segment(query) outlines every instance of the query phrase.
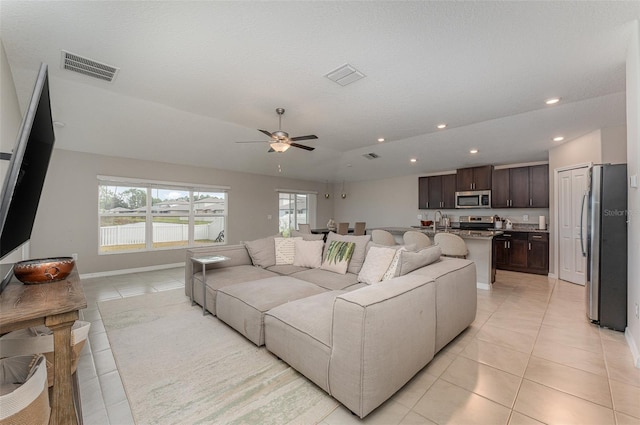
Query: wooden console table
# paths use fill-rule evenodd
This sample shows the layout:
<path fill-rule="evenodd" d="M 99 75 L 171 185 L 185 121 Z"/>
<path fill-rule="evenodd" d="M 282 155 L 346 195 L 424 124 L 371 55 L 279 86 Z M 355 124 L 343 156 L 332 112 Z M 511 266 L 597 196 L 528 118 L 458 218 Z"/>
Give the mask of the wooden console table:
<path fill-rule="evenodd" d="M 0 334 L 24 328 L 41 325 L 45 325 L 52 329 L 54 338 L 54 382 L 52 390 L 50 425 L 75 425 L 79 422 L 74 409 L 73 389 L 71 371 L 71 327 L 79 317 L 79 310 L 87 307 L 86 301 L 77 270 L 75 268 L 68 278 L 59 282 L 31 285 L 24 285 L 14 279 L 4 290 L 0 295 Z"/>

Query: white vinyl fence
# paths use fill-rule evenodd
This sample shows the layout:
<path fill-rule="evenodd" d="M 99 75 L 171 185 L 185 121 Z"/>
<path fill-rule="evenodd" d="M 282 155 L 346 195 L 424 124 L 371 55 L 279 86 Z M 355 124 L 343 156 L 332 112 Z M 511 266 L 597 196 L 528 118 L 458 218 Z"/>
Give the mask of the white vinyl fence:
<path fill-rule="evenodd" d="M 100 246 L 132 245 L 145 243 L 145 222 L 115 226 L 106 226 L 100 227 Z M 153 223 L 153 242 L 158 243 L 167 242 L 184 241 L 188 240 L 189 234 L 189 228 L 188 224 L 171 223 Z M 214 241 L 224 228 L 224 218 L 218 217 L 208 224 L 198 224 L 194 226 L 194 240 L 209 240 Z"/>

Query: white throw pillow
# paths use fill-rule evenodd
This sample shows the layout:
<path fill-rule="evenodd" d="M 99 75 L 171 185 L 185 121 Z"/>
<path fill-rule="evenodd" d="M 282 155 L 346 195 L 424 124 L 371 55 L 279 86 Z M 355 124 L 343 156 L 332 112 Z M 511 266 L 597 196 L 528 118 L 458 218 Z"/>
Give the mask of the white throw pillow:
<path fill-rule="evenodd" d="M 390 280 L 396 276 L 397 269 L 399 264 L 400 257 L 402 252 L 408 250 L 403 246 L 395 251 L 395 255 L 388 268 L 382 277 L 382 281 Z"/>
<path fill-rule="evenodd" d="M 292 265 L 294 261 L 295 253 L 295 240 L 302 240 L 302 238 L 279 238 L 274 238 L 275 244 L 275 255 L 276 265 Z"/>
<path fill-rule="evenodd" d="M 441 255 L 441 250 L 439 246 L 434 245 L 416 252 L 405 251 L 401 252 L 398 268 L 395 275 L 402 276 L 412 271 L 430 264 L 438 260 Z"/>
<path fill-rule="evenodd" d="M 295 250 L 295 254 L 293 264 L 295 266 L 314 268 L 318 268 L 321 267 L 322 261 L 322 255 L 324 244 L 323 240 L 312 241 L 300 240 L 296 240 L 294 244 Z"/>
<path fill-rule="evenodd" d="M 392 248 L 386 248 L 373 246 L 369 249 L 362 267 L 358 275 L 358 281 L 369 284 L 374 284 L 380 282 L 396 254 L 396 250 Z"/>

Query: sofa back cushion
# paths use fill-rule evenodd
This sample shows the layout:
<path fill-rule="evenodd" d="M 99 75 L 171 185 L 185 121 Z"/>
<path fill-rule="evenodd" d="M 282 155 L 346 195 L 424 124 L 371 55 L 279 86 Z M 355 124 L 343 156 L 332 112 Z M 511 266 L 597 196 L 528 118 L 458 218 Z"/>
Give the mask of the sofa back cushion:
<path fill-rule="evenodd" d="M 364 262 L 367 244 L 371 240 L 371 235 L 356 236 L 348 235 L 339 235 L 333 232 L 331 232 L 327 235 L 325 253 L 325 259 L 327 249 L 332 241 L 342 241 L 355 243 L 355 248 L 347 269 L 347 272 L 357 274 L 359 273 Z"/>
<path fill-rule="evenodd" d="M 400 253 L 398 265 L 396 272 L 396 276 L 402 276 L 410 272 L 439 260 L 441 253 L 440 246 L 434 245 L 416 252 L 406 251 L 401 251 Z"/>
<path fill-rule="evenodd" d="M 276 263 L 274 236 L 269 236 L 258 240 L 243 242 L 251 258 L 253 265 L 264 268 L 267 268 L 275 265 Z"/>

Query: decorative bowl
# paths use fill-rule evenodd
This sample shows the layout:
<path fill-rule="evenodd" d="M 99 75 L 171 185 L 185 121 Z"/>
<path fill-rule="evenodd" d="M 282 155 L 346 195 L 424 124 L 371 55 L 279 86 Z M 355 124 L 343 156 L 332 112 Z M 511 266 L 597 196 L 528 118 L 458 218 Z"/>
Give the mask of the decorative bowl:
<path fill-rule="evenodd" d="M 14 274 L 18 280 L 25 284 L 35 284 L 55 282 L 66 279 L 73 269 L 76 261 L 71 257 L 59 257 L 57 258 L 35 259 L 18 262 L 14 266 Z"/>
<path fill-rule="evenodd" d="M 432 225 L 433 223 L 433 221 L 429 220 L 421 220 L 421 226 L 427 227 Z"/>

